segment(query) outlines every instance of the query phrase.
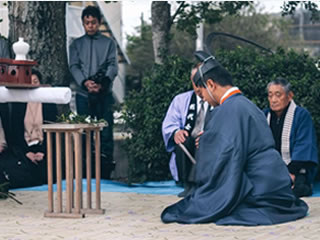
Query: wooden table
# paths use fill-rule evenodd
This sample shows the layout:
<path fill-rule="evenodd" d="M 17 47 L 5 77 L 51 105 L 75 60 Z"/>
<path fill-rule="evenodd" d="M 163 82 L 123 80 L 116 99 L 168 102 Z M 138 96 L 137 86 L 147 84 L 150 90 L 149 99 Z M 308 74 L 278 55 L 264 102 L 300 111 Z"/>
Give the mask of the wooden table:
<path fill-rule="evenodd" d="M 48 209 L 43 216 L 47 217 L 84 218 L 86 213 L 104 214 L 104 210 L 101 207 L 101 193 L 100 189 L 101 171 L 100 148 L 100 131 L 107 125 L 106 123 L 88 124 L 71 124 L 60 123 L 56 124 L 46 124 L 42 125 L 42 129 L 47 133 L 47 148 L 48 182 Z M 94 133 L 95 149 L 95 167 L 96 189 L 96 199 L 95 208 L 92 208 L 91 189 L 91 138 L 92 132 Z M 86 136 L 86 166 L 87 192 L 86 196 L 87 207 L 83 209 L 82 175 L 82 136 L 83 132 Z M 52 136 L 54 133 L 56 140 L 56 182 L 57 186 L 56 207 L 55 211 L 54 206 L 53 175 L 53 143 Z M 62 176 L 62 143 L 61 139 L 64 134 L 65 141 L 65 170 L 66 186 L 65 207 L 63 207 Z M 75 190 L 74 187 L 74 174 L 75 176 Z"/>

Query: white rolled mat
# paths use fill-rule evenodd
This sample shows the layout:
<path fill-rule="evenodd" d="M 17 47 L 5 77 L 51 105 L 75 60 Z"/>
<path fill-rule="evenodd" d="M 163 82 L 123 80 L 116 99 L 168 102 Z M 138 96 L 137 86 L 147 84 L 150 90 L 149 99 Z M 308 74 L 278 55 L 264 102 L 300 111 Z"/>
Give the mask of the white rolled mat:
<path fill-rule="evenodd" d="M 72 94 L 70 88 L 66 87 L 40 87 L 32 89 L 28 89 L 24 88 L 23 89 L 13 88 L 7 88 L 3 86 L 0 86 L 0 103 L 9 102 L 38 102 L 47 103 L 66 104 L 70 102 Z"/>

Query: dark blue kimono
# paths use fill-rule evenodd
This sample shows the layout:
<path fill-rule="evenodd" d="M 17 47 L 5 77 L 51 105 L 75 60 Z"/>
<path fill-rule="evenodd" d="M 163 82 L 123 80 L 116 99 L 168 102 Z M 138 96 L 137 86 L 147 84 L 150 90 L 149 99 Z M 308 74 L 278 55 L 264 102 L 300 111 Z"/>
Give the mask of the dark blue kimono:
<path fill-rule="evenodd" d="M 162 221 L 166 223 L 174 222 L 183 223 L 204 223 L 213 222 L 219 225 L 268 225 L 292 221 L 306 216 L 308 209 L 307 204 L 293 195 L 291 187 L 291 181 L 288 170 L 279 153 L 275 150 L 273 137 L 263 112 L 241 94 L 237 94 L 230 97 L 221 105 L 211 112 L 212 116 L 205 127 L 204 132 L 200 139 L 200 145 L 196 158 L 197 162 L 196 175 L 197 187 L 193 194 L 166 208 L 161 215 Z"/>
<path fill-rule="evenodd" d="M 307 170 L 307 181 L 312 184 L 317 173 L 318 159 L 318 152 L 317 145 L 316 132 L 312 121 L 311 114 L 304 108 L 296 105 L 294 101 L 292 100 L 285 115 L 283 127 L 281 133 L 281 147 L 280 152 L 284 161 L 287 165 L 292 162 L 293 163 L 298 162 L 306 164 L 309 164 L 309 168 Z M 264 110 L 268 123 L 270 124 L 271 115 L 270 108 Z"/>

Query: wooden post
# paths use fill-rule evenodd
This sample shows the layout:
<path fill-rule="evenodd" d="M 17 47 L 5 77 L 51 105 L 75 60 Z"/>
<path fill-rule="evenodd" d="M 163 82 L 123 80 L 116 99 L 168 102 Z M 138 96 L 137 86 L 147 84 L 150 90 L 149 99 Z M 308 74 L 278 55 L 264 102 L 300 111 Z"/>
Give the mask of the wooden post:
<path fill-rule="evenodd" d="M 71 139 L 70 132 L 66 132 L 65 135 L 65 145 L 66 153 L 65 151 L 66 163 L 66 211 L 67 213 L 71 213 L 72 203 L 72 196 L 73 194 L 72 189 L 73 179 L 72 168 L 71 143 Z"/>
<path fill-rule="evenodd" d="M 60 132 L 56 132 L 56 172 L 57 190 L 57 212 L 60 213 L 62 212 L 62 172 L 61 153 L 61 134 Z"/>
<path fill-rule="evenodd" d="M 100 183 L 101 175 L 101 168 L 100 149 L 100 130 L 98 129 L 99 130 L 95 130 L 95 165 L 96 172 L 95 170 L 96 178 L 96 209 L 99 210 L 101 209 L 101 194 L 100 189 L 101 181 Z"/>
<path fill-rule="evenodd" d="M 75 132 L 77 133 L 74 133 L 75 146 L 77 146 L 75 149 L 75 175 L 76 179 L 75 206 L 75 211 L 76 213 L 80 213 L 82 198 L 82 167 L 81 160 L 82 162 L 81 149 L 81 140 L 80 142 L 81 135 L 79 132 Z"/>
<path fill-rule="evenodd" d="M 52 213 L 54 209 L 53 206 L 53 178 L 52 159 L 52 147 L 51 136 L 51 132 L 47 132 L 47 155 L 48 173 L 48 212 L 51 213 Z"/>
<path fill-rule="evenodd" d="M 92 201 L 91 194 L 92 196 L 91 189 L 91 152 L 91 131 L 87 130 L 86 131 L 86 169 L 87 187 L 87 209 L 91 209 L 92 207 Z"/>
<path fill-rule="evenodd" d="M 75 150 L 74 152 L 75 146 L 74 141 L 72 139 L 72 131 L 70 134 L 70 178 L 69 176 L 70 181 L 71 197 L 70 202 L 71 200 L 71 208 L 72 210 L 75 206 L 74 205 L 75 202 L 74 197 L 74 191 L 75 173 Z"/>

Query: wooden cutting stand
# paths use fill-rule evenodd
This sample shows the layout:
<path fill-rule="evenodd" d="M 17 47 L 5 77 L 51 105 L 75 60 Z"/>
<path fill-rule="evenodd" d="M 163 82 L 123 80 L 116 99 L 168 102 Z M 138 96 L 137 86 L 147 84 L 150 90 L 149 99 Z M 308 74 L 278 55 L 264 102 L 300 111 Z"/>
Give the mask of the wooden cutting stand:
<path fill-rule="evenodd" d="M 42 129 L 47 133 L 47 151 L 48 173 L 48 209 L 43 216 L 48 217 L 81 218 L 85 217 L 85 214 L 104 214 L 104 210 L 101 207 L 101 193 L 100 189 L 101 171 L 100 148 L 100 132 L 106 125 L 105 123 L 89 124 L 70 124 L 60 123 L 58 124 L 46 124 L 42 125 Z M 91 136 L 92 132 L 94 133 L 95 149 L 95 167 L 96 191 L 95 208 L 92 208 L 91 175 Z M 86 208 L 83 208 L 82 174 L 82 134 L 86 133 L 86 174 L 87 178 L 86 201 Z M 54 209 L 53 171 L 53 146 L 52 135 L 55 134 L 56 142 L 56 181 L 57 187 L 56 198 L 56 209 Z M 63 198 L 62 184 L 62 135 L 65 139 L 65 168 L 66 188 L 65 195 Z M 65 200 L 65 206 L 63 206 L 63 199 Z M 75 185 L 74 182 L 74 175 L 75 177 Z"/>

